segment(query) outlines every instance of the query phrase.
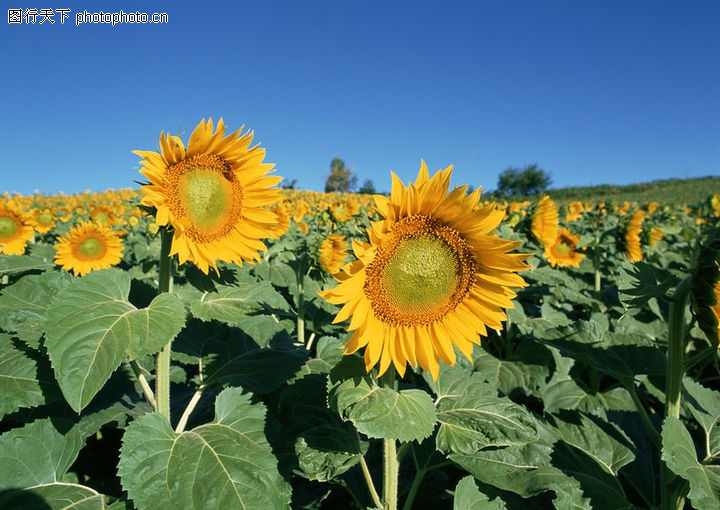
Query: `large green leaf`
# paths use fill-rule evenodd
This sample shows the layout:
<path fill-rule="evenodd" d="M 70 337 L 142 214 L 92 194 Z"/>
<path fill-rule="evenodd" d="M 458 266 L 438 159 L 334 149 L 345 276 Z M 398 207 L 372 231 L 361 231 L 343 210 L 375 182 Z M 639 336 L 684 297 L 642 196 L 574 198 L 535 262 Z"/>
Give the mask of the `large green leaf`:
<path fill-rule="evenodd" d="M 421 390 L 415 389 L 396 391 L 390 388 L 378 386 L 372 378 L 366 375 L 362 362 L 356 357 L 346 357 L 331 371 L 328 381 L 328 400 L 330 407 L 337 411 L 343 419 L 350 420 L 359 431 L 370 437 L 396 439 L 405 442 L 413 440 L 421 440 L 432 433 L 436 422 L 436 412 L 431 395 Z"/>
<path fill-rule="evenodd" d="M 47 360 L 42 354 L 24 345 L 18 339 L 13 339 L 8 335 L 0 333 L 0 417 L 24 407 L 33 407 L 62 397 Z"/>
<path fill-rule="evenodd" d="M 220 286 L 215 290 L 202 293 L 199 299 L 193 300 L 190 307 L 193 316 L 205 321 L 217 320 L 230 325 L 239 326 L 248 316 L 256 314 L 266 309 L 281 310 L 288 310 L 288 305 L 284 298 L 275 290 L 269 282 L 257 282 L 252 279 L 243 279 L 234 285 Z"/>
<path fill-rule="evenodd" d="M 547 347 L 536 342 L 522 342 L 512 356 L 507 359 L 501 360 L 493 356 L 483 349 L 478 349 L 474 358 L 476 369 L 491 382 L 494 386 L 507 395 L 517 388 L 530 393 L 536 390 L 544 383 L 549 374 L 552 363 L 552 356 Z"/>
<path fill-rule="evenodd" d="M 695 446 L 689 432 L 680 420 L 669 416 L 665 421 L 662 432 L 662 458 L 670 470 L 682 478 L 688 481 L 690 485 L 689 497 L 694 507 L 700 510 L 708 510 L 720 508 L 720 466 L 703 465 L 698 461 Z"/>
<path fill-rule="evenodd" d="M 0 435 L 0 489 L 33 487 L 39 485 L 58 482 L 74 461 L 83 445 L 83 440 L 78 430 L 72 427 L 70 422 L 62 420 L 41 419 L 26 425 L 21 428 L 13 429 Z M 56 428 L 55 423 L 62 427 L 62 432 Z"/>
<path fill-rule="evenodd" d="M 91 273 L 85 277 L 76 279 L 52 302 L 46 316 L 46 347 L 58 382 L 67 401 L 74 410 L 80 411 L 102 387 L 113 372 L 127 356 L 136 357 L 157 352 L 182 329 L 185 322 L 185 310 L 177 297 L 170 294 L 163 294 L 155 298 L 148 308 L 139 310 L 127 300 L 130 288 L 130 277 L 119 269 L 110 269 Z"/>
<path fill-rule="evenodd" d="M 10 286 L 4 289 L 0 295 L 0 328 L 15 332 L 17 336 L 33 348 L 39 348 L 39 342 L 45 330 L 45 315 L 49 304 L 55 296 L 69 285 L 71 278 L 66 272 L 52 271 L 45 273 L 28 275 L 24 276 Z"/>
<path fill-rule="evenodd" d="M 579 482 L 551 465 L 551 450 L 549 446 L 533 442 L 525 445 L 494 449 L 487 449 L 471 454 L 449 454 L 449 458 L 473 475 L 477 479 L 486 484 L 527 497 L 533 496 L 548 491 L 554 491 L 557 496 L 555 504 L 556 508 L 589 510 L 591 507 L 589 499 L 584 496 Z"/>
<path fill-rule="evenodd" d="M 4 508 L 16 510 L 102 510 L 106 508 L 103 495 L 88 487 L 70 483 L 50 483 L 21 489 L 13 489 L 0 493 L 0 508 Z"/>
<path fill-rule="evenodd" d="M 289 508 L 290 488 L 277 470 L 277 461 L 265 436 L 265 407 L 261 404 L 252 404 L 249 393 L 243 394 L 241 388 L 228 388 L 216 398 L 216 421 L 177 435 L 163 416 L 155 413 L 148 414 L 130 424 L 125 433 L 118 470 L 124 488 L 139 510 L 151 509 L 156 510 L 179 508 L 210 510 L 231 508 L 260 509 Z"/>
<path fill-rule="evenodd" d="M 502 398 L 480 391 L 473 391 L 474 385 L 468 384 L 454 395 L 449 395 L 439 399 L 437 406 L 437 418 L 439 425 L 436 441 L 438 450 L 445 453 L 471 454 L 485 448 L 495 448 L 513 445 L 522 445 L 537 439 L 533 418 L 525 409 L 506 398 Z"/>
<path fill-rule="evenodd" d="M 35 270 L 45 270 L 53 267 L 53 262 L 46 260 L 39 256 L 21 255 L 0 255 L 0 275 L 12 275 Z"/>
<path fill-rule="evenodd" d="M 618 285 L 626 287 L 618 290 L 623 305 L 627 307 L 641 307 L 646 305 L 651 299 L 664 297 L 671 286 L 677 283 L 677 278 L 667 271 L 661 269 L 653 266 L 645 262 L 636 262 L 638 263 L 624 265 L 620 273 Z"/>
<path fill-rule="evenodd" d="M 703 386 L 689 378 L 685 378 L 683 382 L 685 393 L 685 397 L 683 401 L 688 405 L 693 416 L 700 424 L 705 434 L 705 455 L 708 457 L 717 457 L 720 453 L 720 392 L 714 391 Z"/>
<path fill-rule="evenodd" d="M 459 481 L 455 489 L 453 504 L 453 510 L 498 510 L 506 508 L 504 502 L 499 499 L 490 500 L 486 495 L 480 492 L 472 476 L 467 476 Z"/>

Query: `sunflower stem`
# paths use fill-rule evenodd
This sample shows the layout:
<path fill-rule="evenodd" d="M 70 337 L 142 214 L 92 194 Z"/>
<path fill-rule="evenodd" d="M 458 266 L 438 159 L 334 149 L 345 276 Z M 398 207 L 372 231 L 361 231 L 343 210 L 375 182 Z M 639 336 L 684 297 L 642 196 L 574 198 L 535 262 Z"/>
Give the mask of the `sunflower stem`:
<path fill-rule="evenodd" d="M 395 439 L 383 439 L 384 449 L 384 460 L 383 501 L 385 510 L 397 510 L 398 502 L 398 483 L 399 465 Z M 387 372 L 381 378 L 382 387 L 394 389 L 395 377 L 395 368 L 391 365 Z"/>
<path fill-rule="evenodd" d="M 598 295 L 601 290 L 601 282 L 600 259 L 600 254 L 598 245 L 599 243 L 599 239 L 600 238 L 596 237 L 593 246 L 593 255 L 594 277 L 594 285 L 595 291 Z"/>
<path fill-rule="evenodd" d="M 151 388 L 146 378 L 136 360 L 130 360 L 129 364 L 133 371 L 135 376 L 139 383 L 143 391 L 145 397 L 149 404 L 155 409 L 156 407 L 156 402 Z"/>
<path fill-rule="evenodd" d="M 372 499 L 374 504 L 378 508 L 382 508 L 382 503 L 375 487 L 367 464 L 363 455 L 360 455 L 360 464 L 362 472 Z"/>
<path fill-rule="evenodd" d="M 622 383 L 625 388 L 629 393 L 649 436 L 655 445 L 660 449 L 662 446 L 661 436 L 655 428 L 639 396 L 635 387 L 634 381 L 630 380 L 623 380 Z"/>
<path fill-rule="evenodd" d="M 300 261 L 298 261 L 298 265 L 296 269 L 296 276 L 298 292 L 297 305 L 297 334 L 298 342 L 304 345 L 305 343 L 305 333 L 304 310 L 304 275 L 303 268 L 304 264 Z"/>
<path fill-rule="evenodd" d="M 684 336 L 685 322 L 685 311 L 688 301 L 693 276 L 687 276 L 677 287 L 674 293 L 670 307 L 668 349 L 668 359 L 666 397 L 665 418 L 671 417 L 679 419 L 680 413 L 682 380 L 685 372 L 684 361 L 684 354 L 685 340 Z M 667 510 L 682 508 L 684 504 L 684 486 L 678 482 L 677 478 L 664 464 L 661 471 L 662 483 L 662 509 Z"/>
<path fill-rule="evenodd" d="M 156 411 L 164 416 L 170 421 L 170 369 L 171 347 L 172 339 L 170 339 L 157 355 L 157 359 L 155 389 Z M 159 273 L 159 294 L 166 292 L 171 292 L 172 284 L 171 263 L 170 250 L 172 242 L 173 232 L 166 227 L 161 229 L 161 247 Z"/>

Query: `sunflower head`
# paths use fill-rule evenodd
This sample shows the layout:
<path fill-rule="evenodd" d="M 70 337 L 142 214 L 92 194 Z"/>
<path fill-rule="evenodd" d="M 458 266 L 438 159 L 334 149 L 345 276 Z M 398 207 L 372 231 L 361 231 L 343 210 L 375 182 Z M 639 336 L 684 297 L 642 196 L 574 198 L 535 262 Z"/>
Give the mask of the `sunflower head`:
<path fill-rule="evenodd" d="M 634 262 L 641 261 L 643 257 L 641 247 L 640 235 L 642 231 L 642 224 L 645 218 L 645 213 L 641 210 L 639 210 L 633 214 L 627 227 L 624 238 L 625 252 L 629 259 Z"/>
<path fill-rule="evenodd" d="M 701 244 L 696 266 L 693 271 L 693 283 L 691 295 L 692 310 L 699 326 L 705 333 L 713 345 L 720 347 L 720 230 L 716 230 L 714 235 L 706 244 Z"/>
<path fill-rule="evenodd" d="M 560 266 L 579 267 L 580 263 L 585 255 L 576 251 L 577 245 L 579 241 L 579 236 L 572 234 L 568 229 L 564 228 L 559 230 L 555 243 L 551 246 L 546 248 L 544 254 L 546 258 L 550 263 L 552 267 Z"/>
<path fill-rule="evenodd" d="M 160 137 L 161 152 L 133 151 L 143 159 L 141 172 L 151 181 L 142 187 L 142 205 L 156 208 L 156 224 L 173 228 L 174 234 L 170 255 L 178 254 L 180 263 L 190 261 L 206 273 L 211 266 L 217 271 L 216 260 L 238 263 L 259 260 L 258 250 L 266 249 L 261 239 L 275 237 L 274 230 L 278 223 L 276 214 L 265 208 L 279 200 L 279 190 L 274 187 L 282 178 L 268 175 L 274 165 L 263 163 L 265 150 L 251 144 L 254 133 L 240 130 L 226 136 L 224 123 L 221 118 L 215 131 L 211 120 L 201 121 L 190 136 L 187 149 L 180 138 L 162 133 Z"/>
<path fill-rule="evenodd" d="M 324 270 L 331 274 L 338 272 L 347 254 L 348 244 L 342 235 L 332 234 L 322 240 L 318 249 L 318 261 Z"/>
<path fill-rule="evenodd" d="M 531 231 L 535 237 L 544 247 L 553 246 L 558 233 L 558 212 L 555 203 L 551 200 L 549 196 L 544 196 L 538 203 L 532 219 Z"/>
<path fill-rule="evenodd" d="M 123 246 L 120 238 L 109 226 L 90 222 L 82 222 L 70 229 L 67 235 L 60 238 L 55 246 L 56 250 L 55 263 L 77 275 L 82 276 L 94 270 L 105 269 L 117 264 L 121 261 Z"/>
<path fill-rule="evenodd" d="M 34 238 L 34 231 L 29 218 L 16 202 L 12 200 L 6 200 L 0 199 L 0 254 L 17 255 L 22 255 L 25 251 L 26 244 Z"/>
<path fill-rule="evenodd" d="M 501 329 L 506 316 L 504 309 L 513 307 L 514 288 L 527 285 L 516 272 L 529 268 L 524 261 L 530 255 L 509 253 L 521 243 L 501 239 L 491 234 L 504 217 L 504 211 L 491 204 L 479 206 L 480 190 L 466 195 L 467 185 L 449 191 L 452 166 L 430 177 L 423 161 L 417 179 L 406 187 L 394 173 L 391 197 L 375 196 L 375 206 L 382 219 L 372 222 L 368 231 L 368 242 L 353 241 L 353 250 L 357 260 L 344 266 L 336 276 L 341 284 L 320 294 L 329 302 L 343 305 L 334 322 L 351 319 L 348 329 L 355 332 L 346 345 L 346 355 L 363 348 L 367 371 L 379 363 L 378 375 L 382 375 L 392 363 L 402 377 L 408 364 L 420 366 L 437 378 L 440 359 L 452 366 L 456 361 L 455 347 L 470 359 L 474 344 L 480 344 L 480 335 L 487 335 L 487 327 Z"/>

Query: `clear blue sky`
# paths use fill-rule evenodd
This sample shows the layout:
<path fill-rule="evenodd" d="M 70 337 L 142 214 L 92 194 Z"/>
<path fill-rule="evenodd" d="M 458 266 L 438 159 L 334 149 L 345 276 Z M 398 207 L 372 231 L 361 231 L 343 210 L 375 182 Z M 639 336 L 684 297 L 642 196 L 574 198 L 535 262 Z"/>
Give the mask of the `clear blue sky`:
<path fill-rule="evenodd" d="M 13 7 L 72 9 L 64 24 L 1 24 L 0 36 L 3 58 L 0 85 L 0 191 L 55 193 L 137 186 L 139 159 L 131 149 L 155 149 L 160 130 L 183 131 L 185 140 L 199 119 L 223 117 L 231 129 L 246 124 L 267 149 L 267 161 L 276 163 L 278 175 L 297 180 L 301 188 L 322 190 L 332 157 L 342 157 L 356 172 L 360 182 L 370 177 L 380 191 L 390 189 L 390 169 L 407 181 L 415 176 L 422 157 L 433 170 L 454 163 L 454 181 L 495 189 L 498 175 L 505 167 L 535 162 L 551 172 L 555 186 L 619 183 L 720 174 L 720 1 L 533 0 L 455 1 L 317 1 L 303 0 L 212 3 L 184 2 L 125 2 L 112 7 L 104 1 L 103 11 L 167 12 L 168 25 L 74 25 L 77 11 L 101 11 L 98 1 L 43 4 L 19 3 Z"/>

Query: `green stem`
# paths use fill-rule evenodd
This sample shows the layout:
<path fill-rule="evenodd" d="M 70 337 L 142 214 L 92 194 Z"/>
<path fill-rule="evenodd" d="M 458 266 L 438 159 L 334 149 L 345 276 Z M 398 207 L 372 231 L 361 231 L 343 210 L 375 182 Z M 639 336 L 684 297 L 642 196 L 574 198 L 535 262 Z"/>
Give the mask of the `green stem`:
<path fill-rule="evenodd" d="M 684 352 L 685 348 L 684 335 L 684 316 L 692 280 L 692 276 L 687 276 L 676 288 L 670 307 L 668 353 L 668 367 L 666 397 L 666 417 L 680 418 L 680 399 L 684 369 Z"/>
<path fill-rule="evenodd" d="M 363 455 L 360 455 L 360 463 L 361 469 L 373 502 L 377 508 L 382 508 L 382 503 L 375 487 L 367 464 Z"/>
<path fill-rule="evenodd" d="M 593 254 L 594 276 L 594 288 L 596 293 L 600 293 L 601 289 L 601 282 L 600 259 L 600 254 L 598 244 L 598 239 L 596 236 L 593 246 Z"/>
<path fill-rule="evenodd" d="M 674 293 L 670 307 L 668 349 L 668 359 L 666 397 L 665 417 L 679 418 L 680 412 L 682 380 L 684 375 L 684 360 L 685 342 L 684 333 L 685 325 L 684 316 L 692 281 L 692 276 L 687 276 L 677 287 Z M 661 471 L 662 494 L 661 494 L 663 510 L 674 510 L 684 508 L 684 487 L 680 480 L 663 464 Z"/>
<path fill-rule="evenodd" d="M 129 363 L 143 391 L 145 397 L 148 402 L 154 408 L 156 408 L 156 404 L 154 396 L 152 390 L 149 385 L 146 378 L 136 360 L 131 360 Z"/>
<path fill-rule="evenodd" d="M 394 439 L 384 439 L 384 473 L 383 496 L 385 510 L 397 510 L 398 488 L 398 477 L 399 465 L 397 459 L 396 444 Z"/>
<path fill-rule="evenodd" d="M 640 415 L 641 420 L 654 444 L 659 448 L 661 448 L 662 444 L 661 436 L 653 425 L 647 412 L 643 404 L 638 395 L 633 381 L 623 381 L 623 385 L 630 395 Z"/>
<path fill-rule="evenodd" d="M 157 355 L 155 390 L 156 408 L 157 412 L 161 414 L 170 420 L 170 367 L 171 347 L 172 339 L 161 350 Z M 173 232 L 164 227 L 161 232 L 161 249 L 159 271 L 159 293 L 171 292 L 172 283 L 171 266 L 171 258 L 169 254 L 172 242 Z"/>
<path fill-rule="evenodd" d="M 397 510 L 398 504 L 398 481 L 399 465 L 395 439 L 383 439 L 384 448 L 383 471 L 384 476 L 383 491 L 383 501 L 385 510 Z M 395 371 L 392 365 L 381 379 L 383 387 L 394 389 L 395 377 Z"/>
<path fill-rule="evenodd" d="M 426 473 L 425 469 L 416 469 L 415 475 L 411 485 L 402 510 L 411 510 L 414 500 L 421 485 L 423 479 Z"/>
<path fill-rule="evenodd" d="M 296 277 L 298 290 L 297 313 L 297 333 L 298 341 L 304 345 L 305 343 L 305 333 L 304 310 L 304 279 L 303 266 L 298 260 L 298 266 L 296 270 Z"/>

